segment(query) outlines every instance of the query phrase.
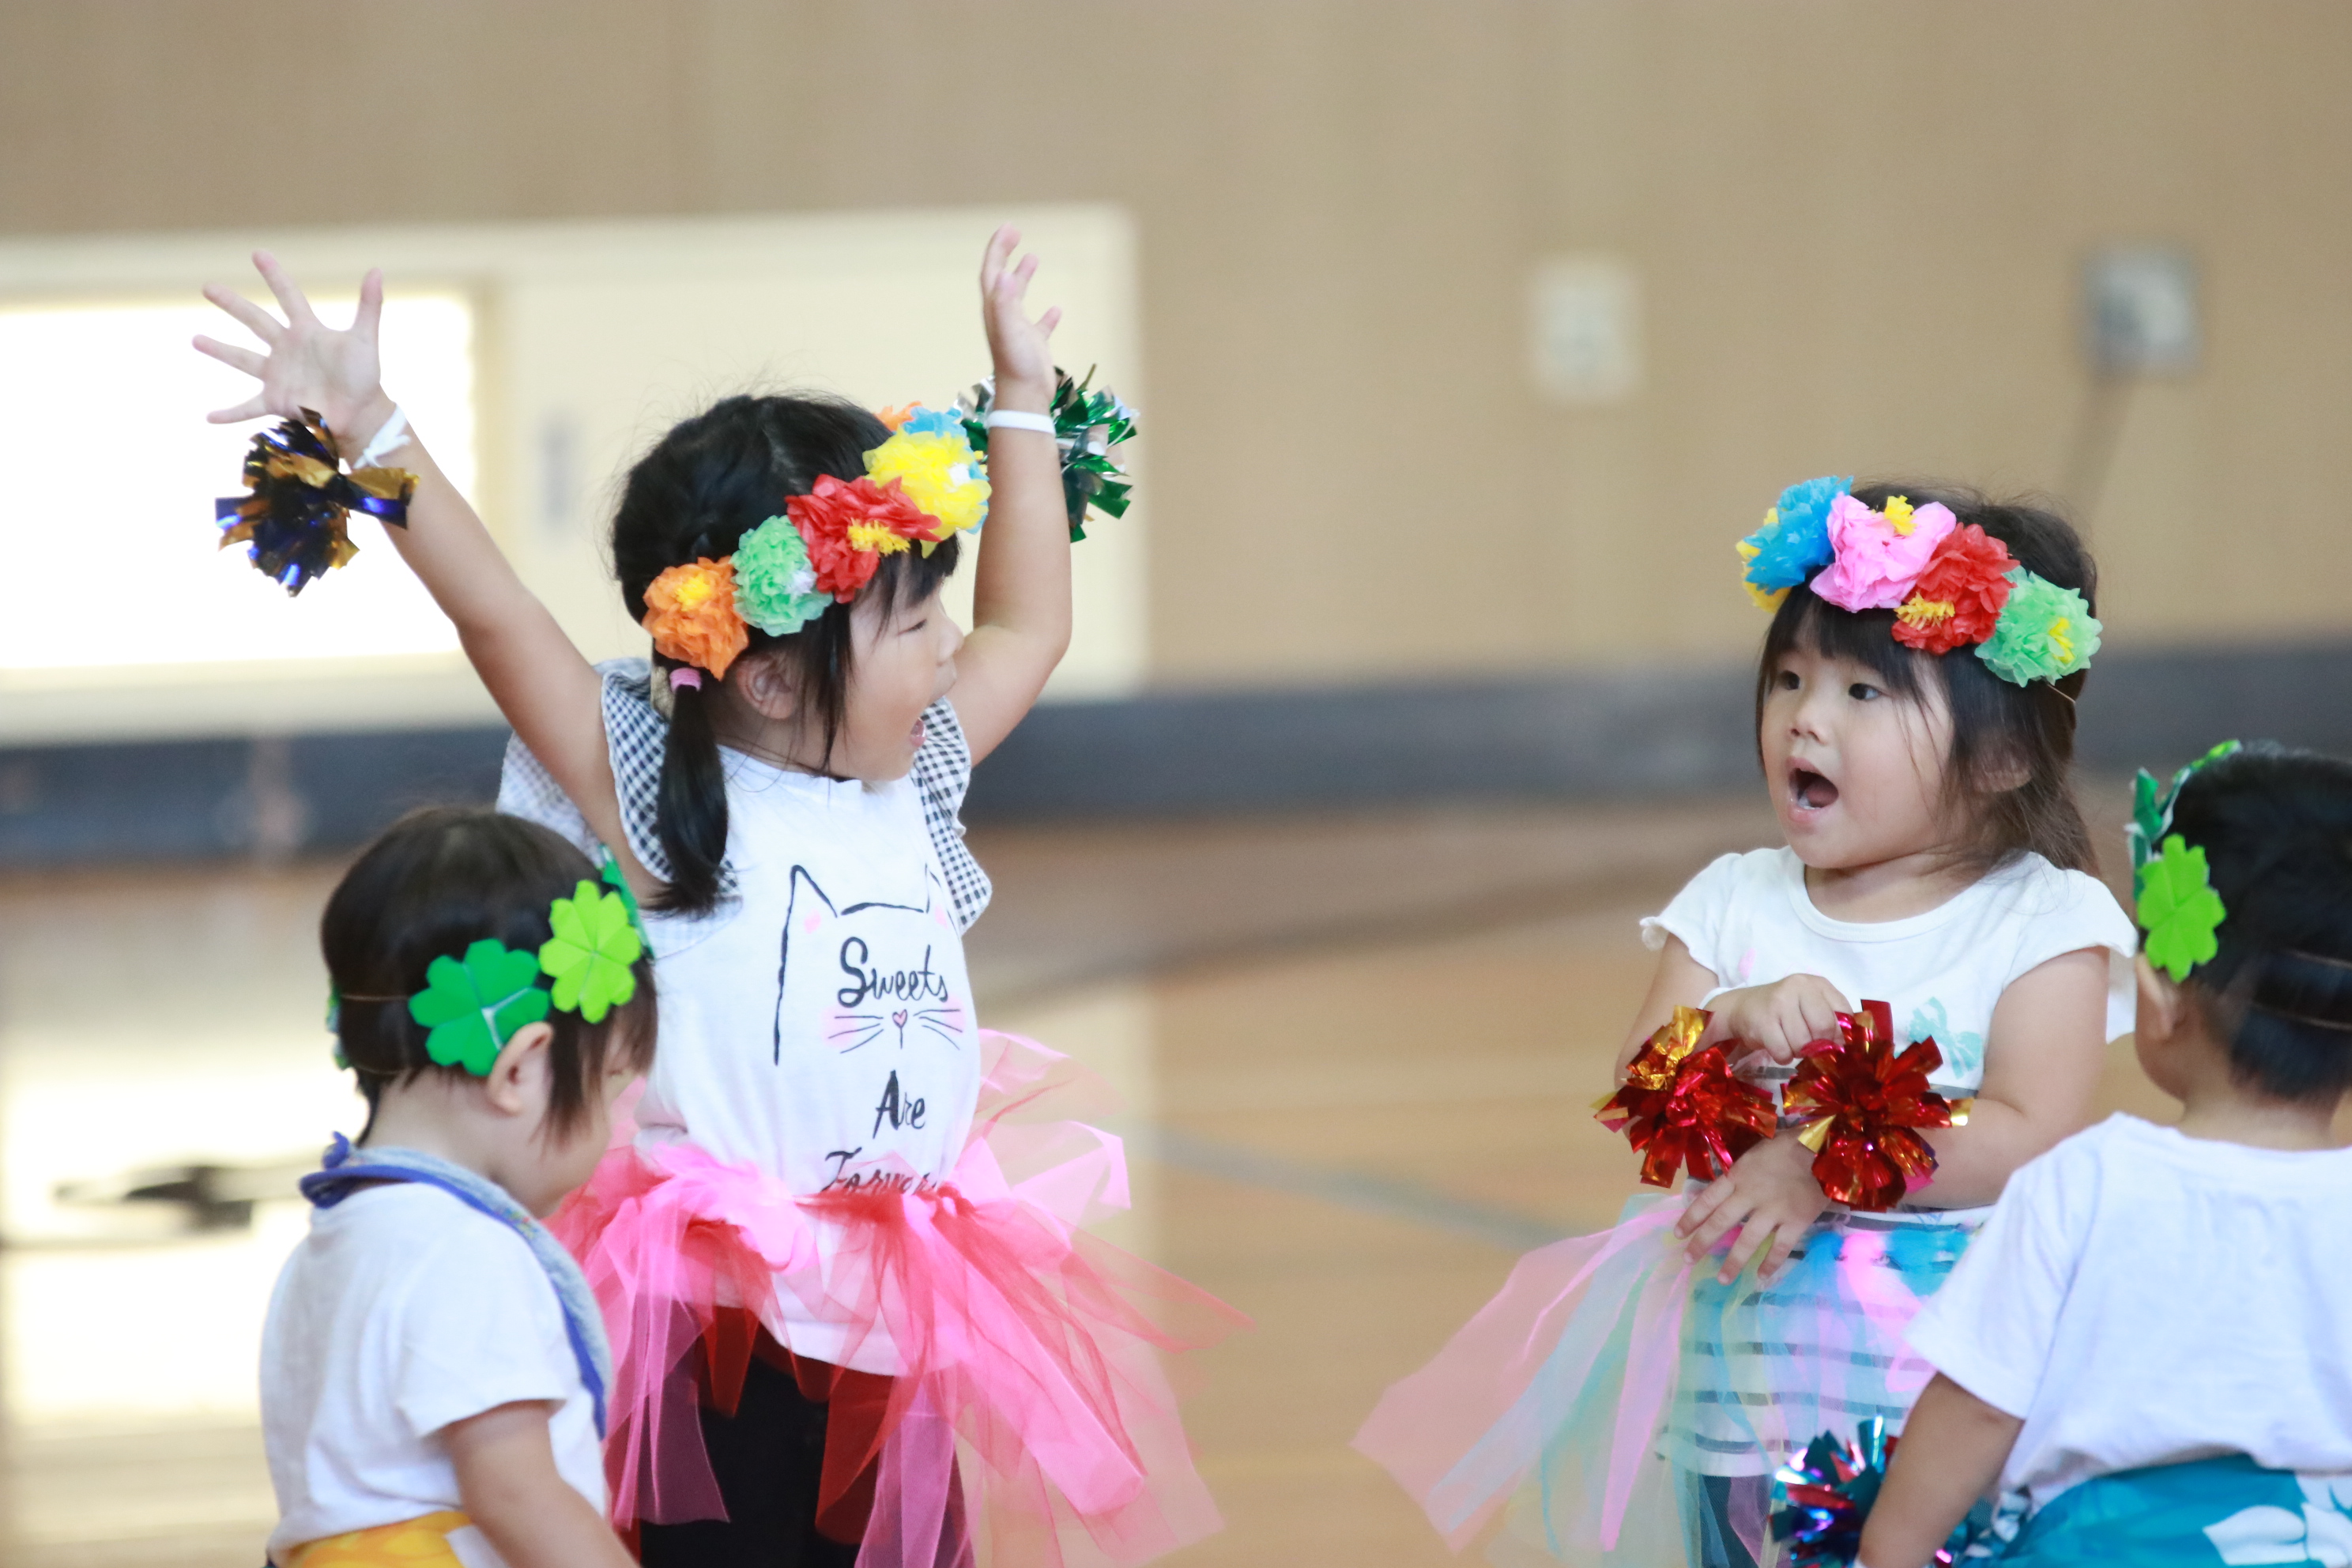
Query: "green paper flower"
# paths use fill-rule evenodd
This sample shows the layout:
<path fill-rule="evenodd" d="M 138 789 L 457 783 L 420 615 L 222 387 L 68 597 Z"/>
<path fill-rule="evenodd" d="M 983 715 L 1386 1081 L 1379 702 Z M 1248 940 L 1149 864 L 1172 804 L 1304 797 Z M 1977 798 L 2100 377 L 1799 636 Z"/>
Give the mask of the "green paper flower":
<path fill-rule="evenodd" d="M 2209 866 L 2203 849 L 2188 846 L 2181 835 L 2172 835 L 2164 840 L 2162 849 L 2141 868 L 2136 879 L 2138 923 L 2147 934 L 2143 950 L 2152 964 L 2166 971 L 2176 984 L 2184 981 L 2196 964 L 2211 960 L 2218 953 L 2217 928 L 2227 917 L 2223 903 L 2210 885 Z"/>
<path fill-rule="evenodd" d="M 2052 583 L 2021 567 L 2007 574 L 2013 587 L 1990 637 L 1978 647 L 1977 654 L 1995 674 L 2012 684 L 2026 686 L 2036 680 L 2054 681 L 2085 668 L 2099 647 L 2102 627 L 2081 594 Z"/>
<path fill-rule="evenodd" d="M 572 898 L 554 900 L 550 911 L 553 937 L 539 950 L 538 963 L 553 980 L 553 1005 L 566 1011 L 578 1011 L 588 1023 L 601 1023 L 612 1006 L 627 1002 L 635 994 L 635 979 L 631 966 L 645 951 L 626 902 L 620 894 L 598 891 L 597 884 L 582 880 Z"/>
<path fill-rule="evenodd" d="M 493 938 L 471 942 L 461 961 L 444 956 L 434 958 L 427 969 L 428 988 L 409 998 L 411 1018 L 430 1030 L 426 1043 L 427 1055 L 439 1065 L 461 1067 L 473 1075 L 487 1077 L 501 1047 L 519 1029 L 546 1017 L 550 1005 L 548 993 L 539 985 L 540 962 L 530 953 L 515 952 Z"/>
<path fill-rule="evenodd" d="M 788 517 L 772 517 L 741 536 L 733 556 L 737 592 L 736 609 L 744 621 L 771 636 L 788 636 L 817 618 L 834 600 L 831 595 L 815 592 L 815 573 L 804 542 Z"/>

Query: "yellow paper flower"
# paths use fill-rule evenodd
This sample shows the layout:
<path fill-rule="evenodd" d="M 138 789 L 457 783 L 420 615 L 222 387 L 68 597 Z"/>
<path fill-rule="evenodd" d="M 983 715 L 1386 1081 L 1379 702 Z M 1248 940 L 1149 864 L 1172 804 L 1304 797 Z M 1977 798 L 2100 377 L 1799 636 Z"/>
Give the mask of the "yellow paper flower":
<path fill-rule="evenodd" d="M 950 432 L 903 427 L 909 422 L 902 419 L 899 432 L 866 456 L 867 474 L 877 485 L 886 487 L 896 479 L 910 501 L 940 521 L 940 539 L 979 526 L 984 521 L 991 491 L 977 456 L 960 428 Z"/>
<path fill-rule="evenodd" d="M 852 549 L 885 554 L 902 552 L 911 548 L 909 541 L 884 524 L 866 522 L 854 522 L 847 528 L 846 536 Z"/>
<path fill-rule="evenodd" d="M 1882 512 L 1892 530 L 1898 537 L 1909 537 L 1914 528 L 1914 509 L 1906 498 L 1900 495 L 1890 497 Z"/>
<path fill-rule="evenodd" d="M 652 637 L 655 649 L 667 658 L 700 668 L 722 679 L 731 663 L 748 647 L 748 630 L 736 606 L 737 589 L 731 560 L 712 561 L 707 558 L 666 569 L 646 589 L 644 627 Z"/>
<path fill-rule="evenodd" d="M 1769 612 L 1777 611 L 1790 591 L 1787 587 L 1769 591 L 1748 580 L 1743 572 L 1742 585 L 1753 603 L 1759 608 Z M 1760 553 L 1760 547 L 1744 539 L 1736 542 L 1735 548 L 1745 566 Z M 1768 511 L 1766 521 L 1768 529 L 1776 520 L 1774 513 Z"/>
<path fill-rule="evenodd" d="M 1925 627 L 1950 619 L 1957 612 L 1957 604 L 1948 601 L 1931 601 L 1916 593 L 1896 611 L 1899 623 L 1916 627 Z"/>

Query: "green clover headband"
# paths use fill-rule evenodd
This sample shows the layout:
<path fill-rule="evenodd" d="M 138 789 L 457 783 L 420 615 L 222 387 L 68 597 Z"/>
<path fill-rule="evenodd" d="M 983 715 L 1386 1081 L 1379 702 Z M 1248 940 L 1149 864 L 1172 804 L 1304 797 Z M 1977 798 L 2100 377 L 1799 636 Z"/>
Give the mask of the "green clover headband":
<path fill-rule="evenodd" d="M 2176 773 L 2166 788 L 2144 768 L 2135 780 L 2133 817 L 2126 829 L 2133 863 L 2137 921 L 2147 935 L 2142 948 L 2152 964 L 2166 971 L 2176 984 L 2184 981 L 2196 965 L 2218 955 L 2218 927 L 2227 917 L 2226 907 L 2211 885 L 2206 853 L 2169 831 L 2181 788 L 2199 769 L 2242 749 L 2235 740 L 2221 742 Z"/>
<path fill-rule="evenodd" d="M 633 966 L 646 951 L 639 907 L 609 851 L 600 878 L 608 891 L 583 879 L 572 896 L 555 899 L 550 906 L 551 939 L 534 953 L 511 950 L 494 938 L 471 942 L 461 958 L 436 955 L 428 965 L 426 987 L 405 999 L 413 1021 L 428 1028 L 425 1051 L 434 1062 L 486 1077 L 507 1041 L 521 1027 L 545 1019 L 551 1008 L 578 1013 L 590 1024 L 601 1023 L 613 1007 L 627 1003 L 636 993 Z M 329 1027 L 339 1032 L 341 994 L 330 991 Z M 335 1053 L 338 1067 L 349 1065 L 339 1043 Z M 352 999 L 394 1002 L 397 997 Z"/>

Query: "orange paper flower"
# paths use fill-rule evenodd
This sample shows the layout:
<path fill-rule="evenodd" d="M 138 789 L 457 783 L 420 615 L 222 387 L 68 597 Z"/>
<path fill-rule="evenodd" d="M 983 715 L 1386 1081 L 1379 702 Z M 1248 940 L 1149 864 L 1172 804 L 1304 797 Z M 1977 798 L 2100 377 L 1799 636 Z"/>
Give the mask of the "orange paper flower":
<path fill-rule="evenodd" d="M 736 606 L 737 592 L 731 559 L 714 561 L 706 558 L 666 569 L 646 590 L 646 612 L 641 624 L 652 637 L 655 649 L 666 658 L 709 671 L 722 679 L 732 662 L 748 647 L 748 630 Z"/>
<path fill-rule="evenodd" d="M 818 592 L 830 594 L 839 602 L 852 602 L 871 578 L 883 554 L 897 552 L 927 537 L 937 528 L 937 521 L 908 500 L 896 481 L 884 488 L 863 477 L 847 483 L 829 475 L 819 477 L 810 494 L 788 497 L 787 512 L 808 549 Z"/>

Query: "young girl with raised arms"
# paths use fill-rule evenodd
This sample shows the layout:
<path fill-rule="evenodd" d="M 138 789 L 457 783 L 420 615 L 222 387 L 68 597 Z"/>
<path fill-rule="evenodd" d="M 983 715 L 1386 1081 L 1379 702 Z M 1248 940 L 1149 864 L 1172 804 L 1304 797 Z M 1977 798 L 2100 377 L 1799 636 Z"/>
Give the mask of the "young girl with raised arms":
<path fill-rule="evenodd" d="M 362 854 L 331 895 L 320 926 L 339 1059 L 355 1072 L 369 1114 L 356 1148 L 339 1137 L 322 1169 L 300 1184 L 315 1208 L 310 1232 L 284 1267 L 265 1324 L 261 1384 L 265 1446 L 282 1518 L 268 1546 L 276 1568 L 625 1568 L 628 1555 L 603 1516 L 605 1489 L 600 1446 L 611 1367 L 595 1300 L 572 1259 L 539 1220 L 587 1178 L 608 1144 L 610 1100 L 651 1062 L 656 1010 L 649 965 L 624 895 L 603 882 L 581 851 L 544 827 L 483 810 L 439 808 L 406 817 Z"/>
<path fill-rule="evenodd" d="M 2133 826 L 2139 919 L 2146 932 L 2134 1046 L 2150 1079 L 2184 1106 L 2174 1127 L 2118 1113 L 2021 1168 L 1969 1254 L 1910 1327 L 1910 1345 L 1937 1373 L 1916 1406 L 1861 1536 L 1861 1561 L 1874 1568 L 1924 1568 L 1987 1494 L 1998 1503 L 1966 1555 L 2019 1567 L 2124 1562 L 2151 1568 L 2352 1561 L 2352 1155 L 2335 1129 L 2352 1079 L 2352 763 L 2275 748 L 2222 746 L 2162 793 L 2143 774 Z"/>
<path fill-rule="evenodd" d="M 829 396 L 732 396 L 671 430 L 628 472 L 610 537 L 624 604 L 651 635 L 655 658 L 592 667 L 520 581 L 376 382 L 380 280 L 370 275 L 351 331 L 326 330 L 268 257 L 257 258 L 287 321 L 218 289 L 210 296 L 264 339 L 267 356 L 200 340 L 199 347 L 262 378 L 262 395 L 215 418 L 315 411 L 362 488 L 383 489 L 377 458 L 416 476 L 394 543 L 444 610 L 514 731 L 499 804 L 616 861 L 643 903 L 661 984 L 661 1054 L 635 1113 L 637 1130 L 555 1222 L 598 1294 L 615 1350 L 607 1460 L 614 1518 L 649 1564 L 951 1564 L 984 1552 L 994 1563 L 1138 1562 L 1213 1531 L 1217 1516 L 1193 1468 L 1159 1358 L 1240 1321 L 1214 1300 L 1081 1233 L 1081 1219 L 1126 1197 L 1118 1141 L 1079 1123 L 1041 1121 L 1038 1101 L 1073 1071 L 1043 1047 L 978 1029 L 961 940 L 991 894 L 957 821 L 971 768 L 1021 721 L 1066 649 L 1070 626 L 1069 545 L 1088 492 L 1109 503 L 1101 444 L 1127 427 L 1125 408 L 1058 378 L 1046 345 L 1059 311 L 1032 320 L 1023 303 L 1034 266 L 1008 227 L 991 239 L 982 267 L 982 314 L 995 369 L 978 453 L 957 416 L 912 407 L 885 418 Z M 972 632 L 960 635 L 938 592 L 982 521 Z"/>
<path fill-rule="evenodd" d="M 1719 858 L 1642 928 L 1658 967 L 1618 1063 L 1621 1082 L 1644 1042 L 1683 1006 L 1712 1012 L 1700 1045 L 1728 1044 L 1745 1076 L 1778 1092 L 1809 1043 L 1840 1037 L 1837 1015 L 1887 1003 L 1899 1041 L 1936 1040 L 1935 1090 L 1976 1100 L 1966 1124 L 1932 1133 L 1934 1178 L 1890 1213 L 1854 1213 L 1825 1197 L 1807 1142 L 1789 1133 L 1757 1141 L 1719 1179 L 1633 1201 L 1618 1227 L 1535 1251 L 1430 1366 L 1389 1390 L 1356 1441 L 1403 1483 L 1457 1549 L 1511 1502 L 1496 1559 L 1739 1566 L 1768 1558 L 1770 1473 L 1818 1433 L 1877 1415 L 1897 1427 L 1929 1372 L 1902 1343 L 1902 1327 L 1958 1260 L 2013 1170 L 2083 1123 L 2111 1038 L 2129 1030 L 2131 924 L 2100 882 L 2068 779 L 2077 697 L 2097 640 L 2092 563 L 2074 531 L 2051 512 L 1920 485 L 1849 486 L 1824 479 L 1791 488 L 1741 549 L 1749 593 L 1774 613 L 1758 670 L 1755 742 L 1786 845 Z"/>

